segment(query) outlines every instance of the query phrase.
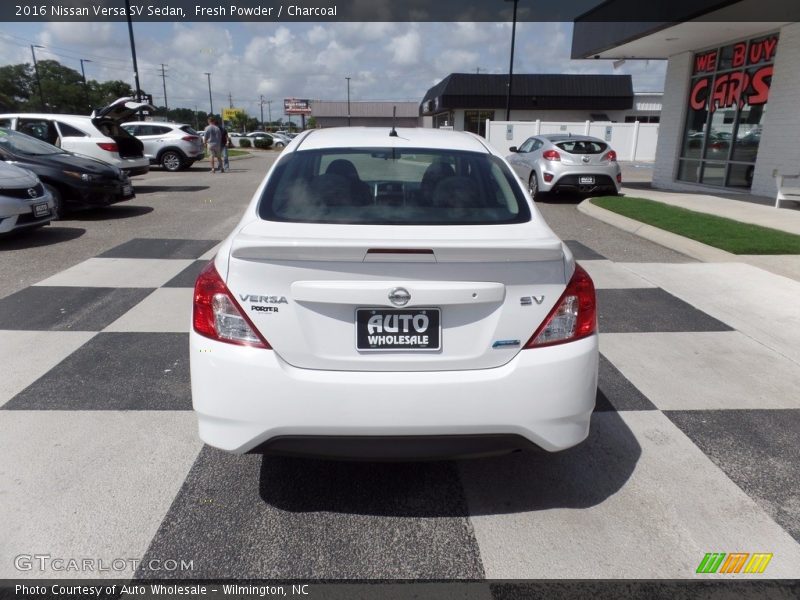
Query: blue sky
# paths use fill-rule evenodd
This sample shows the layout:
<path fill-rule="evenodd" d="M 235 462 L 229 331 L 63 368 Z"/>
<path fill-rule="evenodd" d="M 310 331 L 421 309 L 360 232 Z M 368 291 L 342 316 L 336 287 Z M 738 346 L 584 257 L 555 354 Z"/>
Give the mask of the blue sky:
<path fill-rule="evenodd" d="M 351 100 L 421 100 L 426 90 L 451 72 L 472 72 L 507 73 L 511 27 L 509 23 L 180 23 L 133 23 L 141 86 L 163 104 L 160 63 L 166 64 L 168 105 L 208 110 L 207 80 L 203 72 L 211 72 L 215 111 L 227 105 L 230 92 L 234 105 L 258 115 L 260 95 L 272 100 L 273 119 L 281 115 L 283 97 L 342 100 L 346 97 L 346 77 L 350 77 Z M 85 64 L 87 77 L 96 80 L 121 79 L 133 84 L 133 70 L 125 22 L 81 23 L 54 22 L 50 23 L 0 23 L 0 65 L 31 61 L 29 44 L 40 44 L 36 59 L 54 59 L 79 71 L 79 58 L 92 60 Z M 515 57 L 515 73 L 631 73 L 636 91 L 662 91 L 665 68 L 665 61 L 630 61 L 615 71 L 609 61 L 569 60 L 572 23 L 518 23 Z"/>

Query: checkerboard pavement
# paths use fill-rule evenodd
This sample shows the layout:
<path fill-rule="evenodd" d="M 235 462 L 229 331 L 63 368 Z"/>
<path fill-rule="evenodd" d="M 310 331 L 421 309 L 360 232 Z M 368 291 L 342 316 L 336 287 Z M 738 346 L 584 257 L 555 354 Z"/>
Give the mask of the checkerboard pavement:
<path fill-rule="evenodd" d="M 143 559 L 136 576 L 326 578 L 691 578 L 705 552 L 773 552 L 767 576 L 800 578 L 800 328 L 797 317 L 772 305 L 800 298 L 800 283 L 770 280 L 776 295 L 768 304 L 743 282 L 771 276 L 746 265 L 615 263 L 578 242 L 567 242 L 597 284 L 601 333 L 600 384 L 589 440 L 574 449 L 555 454 L 534 451 L 471 461 L 398 464 L 345 463 L 227 454 L 201 444 L 191 408 L 188 365 L 188 334 L 193 281 L 206 261 L 212 257 L 219 240 L 134 239 L 0 300 L 0 518 L 5 530 L 0 541 L 0 577 L 27 576 L 13 569 L 13 556 L 21 553 Z M 155 572 L 147 566 L 151 558 L 192 560 L 190 572 Z"/>

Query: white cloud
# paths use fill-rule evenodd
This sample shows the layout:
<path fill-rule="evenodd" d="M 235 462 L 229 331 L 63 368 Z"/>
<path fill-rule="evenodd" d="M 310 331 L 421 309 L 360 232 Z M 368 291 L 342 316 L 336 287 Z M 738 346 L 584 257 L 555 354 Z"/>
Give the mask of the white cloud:
<path fill-rule="evenodd" d="M 392 56 L 392 62 L 399 65 L 411 65 L 419 62 L 422 51 L 422 40 L 420 34 L 415 28 L 406 33 L 397 37 L 393 38 L 389 46 Z"/>

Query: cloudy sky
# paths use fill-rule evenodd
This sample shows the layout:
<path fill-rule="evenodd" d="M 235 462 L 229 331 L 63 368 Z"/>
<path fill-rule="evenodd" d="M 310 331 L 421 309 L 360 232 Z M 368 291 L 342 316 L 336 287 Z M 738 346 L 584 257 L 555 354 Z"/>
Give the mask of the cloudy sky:
<path fill-rule="evenodd" d="M 133 23 L 142 89 L 153 94 L 157 104 L 164 104 L 159 64 L 166 64 L 168 105 L 209 110 L 206 72 L 210 72 L 215 111 L 227 105 L 230 92 L 234 105 L 245 109 L 252 115 L 258 115 L 260 95 L 272 100 L 272 118 L 281 117 L 283 97 L 335 100 L 346 99 L 346 77 L 351 77 L 351 100 L 421 100 L 426 90 L 451 72 L 507 73 L 511 25 L 507 23 L 185 23 Z M 50 23 L 0 23 L 0 65 L 31 62 L 30 44 L 40 44 L 36 59 L 53 59 L 80 71 L 80 57 L 93 62 L 85 63 L 87 78 L 99 80 L 122 79 L 133 85 L 133 69 L 125 22 L 81 23 L 54 22 Z M 635 91 L 662 91 L 665 69 L 665 61 L 630 61 L 615 71 L 610 61 L 570 60 L 572 23 L 518 23 L 514 73 L 613 73 L 632 74 Z"/>

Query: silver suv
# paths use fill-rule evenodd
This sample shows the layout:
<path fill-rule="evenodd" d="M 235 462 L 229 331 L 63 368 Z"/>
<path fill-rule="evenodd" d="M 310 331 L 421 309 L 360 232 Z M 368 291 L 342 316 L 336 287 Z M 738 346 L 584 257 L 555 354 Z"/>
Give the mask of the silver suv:
<path fill-rule="evenodd" d="M 139 139 L 143 143 L 145 156 L 149 159 L 151 164 L 157 164 L 169 171 L 176 171 L 189 168 L 196 161 L 204 158 L 204 148 L 201 135 L 190 126 L 185 124 L 149 121 L 123 123 L 122 128 Z"/>

